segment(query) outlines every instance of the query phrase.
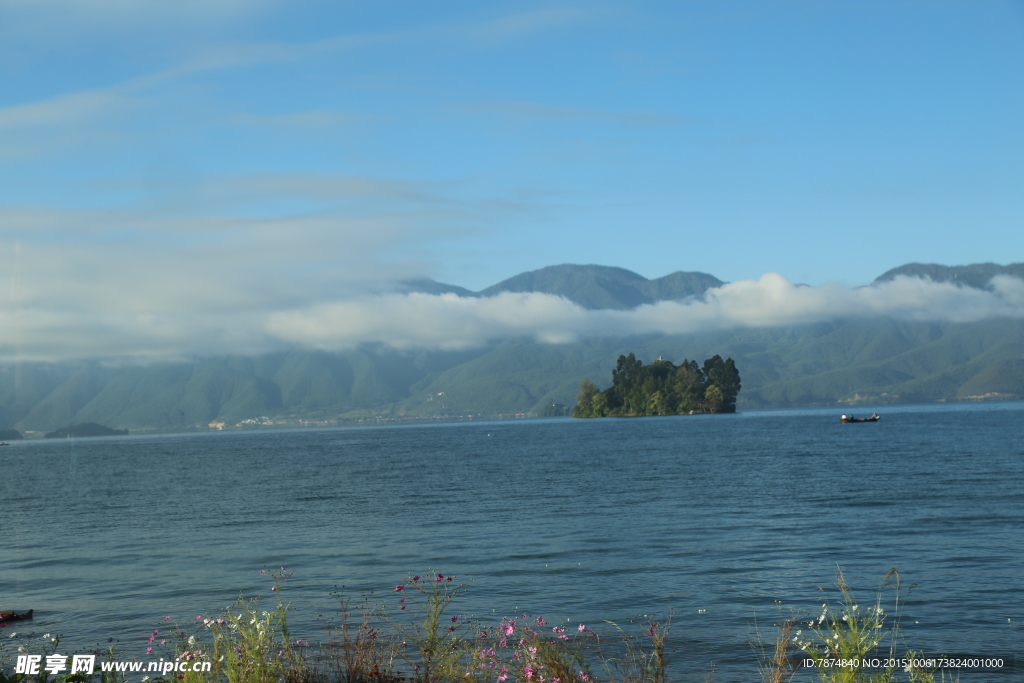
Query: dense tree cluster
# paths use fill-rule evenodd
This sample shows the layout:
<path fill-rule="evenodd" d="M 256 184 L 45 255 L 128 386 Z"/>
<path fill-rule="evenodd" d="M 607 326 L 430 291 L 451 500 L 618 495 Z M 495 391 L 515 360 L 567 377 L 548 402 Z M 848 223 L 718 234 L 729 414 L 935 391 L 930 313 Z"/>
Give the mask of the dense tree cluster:
<path fill-rule="evenodd" d="M 604 417 L 665 415 L 703 413 L 734 413 L 736 400 L 741 387 L 740 376 L 732 358 L 723 360 L 718 354 L 704 361 L 703 368 L 695 361 L 685 360 L 678 366 L 661 358 L 646 366 L 631 353 L 627 356 L 620 356 L 612 373 L 613 385 L 602 393 L 589 379 L 582 382 L 573 413 L 574 417 Z"/>

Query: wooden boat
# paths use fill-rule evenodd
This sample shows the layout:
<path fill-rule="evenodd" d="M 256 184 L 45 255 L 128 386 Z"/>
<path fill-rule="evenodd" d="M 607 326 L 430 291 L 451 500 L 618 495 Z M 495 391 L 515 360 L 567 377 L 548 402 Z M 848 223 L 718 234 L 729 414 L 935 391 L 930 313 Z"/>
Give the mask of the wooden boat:
<path fill-rule="evenodd" d="M 877 422 L 880 418 L 877 413 L 873 413 L 870 417 L 866 418 L 856 418 L 851 415 L 842 415 L 840 419 L 844 423 L 852 423 L 873 422 Z"/>
<path fill-rule="evenodd" d="M 5 623 L 9 622 L 27 620 L 32 619 L 33 615 L 33 611 L 31 609 L 23 613 L 18 613 L 14 611 L 0 611 L 0 623 Z"/>

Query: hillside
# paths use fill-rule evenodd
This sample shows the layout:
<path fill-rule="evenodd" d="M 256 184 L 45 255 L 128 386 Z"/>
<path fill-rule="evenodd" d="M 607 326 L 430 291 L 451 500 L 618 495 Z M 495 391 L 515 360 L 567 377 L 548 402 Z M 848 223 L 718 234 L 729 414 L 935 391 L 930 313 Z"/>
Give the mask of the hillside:
<path fill-rule="evenodd" d="M 324 423 L 360 417 L 439 417 L 461 415 L 487 416 L 536 413 L 555 402 L 572 407 L 581 381 L 588 377 L 603 390 L 612 382 L 609 371 L 620 355 L 632 354 L 647 363 L 661 356 L 674 362 L 720 355 L 733 358 L 744 380 L 737 409 L 867 402 L 877 403 L 1024 397 L 1024 319 L 995 318 L 975 323 L 901 322 L 886 318 L 862 318 L 775 328 L 754 328 L 698 334 L 594 338 L 571 344 L 545 344 L 522 339 L 459 352 L 426 351 L 402 352 L 370 344 L 346 352 L 294 351 L 257 357 L 224 357 L 146 366 L 112 367 L 93 362 L 55 364 L 27 363 L 0 365 L 0 428 L 44 433 L 72 423 L 95 422 L 121 429 L 173 429 L 311 421 Z M 556 266 L 509 279 L 479 294 L 535 286 L 580 302 L 635 300 L 639 297 L 688 296 L 711 282 L 699 274 L 678 273 L 651 281 L 621 269 L 586 266 Z M 986 274 L 1014 274 L 1016 266 L 928 267 L 927 276 L 987 285 Z M 907 274 L 918 266 L 912 264 L 885 274 Z"/>
<path fill-rule="evenodd" d="M 564 264 L 519 274 L 478 292 L 472 292 L 463 288 L 426 279 L 410 280 L 398 284 L 397 292 L 415 291 L 431 294 L 453 293 L 462 296 L 487 297 L 506 292 L 535 292 L 561 296 L 587 309 L 628 310 L 640 305 L 666 300 L 679 300 L 699 295 L 724 283 L 713 276 L 698 272 L 676 272 L 660 278 L 649 280 L 638 274 L 622 268 L 594 265 L 576 265 Z"/>

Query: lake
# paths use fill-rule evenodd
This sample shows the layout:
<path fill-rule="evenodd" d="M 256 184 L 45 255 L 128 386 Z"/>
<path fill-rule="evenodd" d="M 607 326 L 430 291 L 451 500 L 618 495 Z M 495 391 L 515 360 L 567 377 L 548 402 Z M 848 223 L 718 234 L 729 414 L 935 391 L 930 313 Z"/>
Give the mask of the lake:
<path fill-rule="evenodd" d="M 754 624 L 765 634 L 792 610 L 808 614 L 839 597 L 834 588 L 837 564 L 861 601 L 871 605 L 882 576 L 895 566 L 911 591 L 902 613 L 907 644 L 931 654 L 1018 658 L 1017 669 L 986 673 L 986 679 L 1019 680 L 1024 606 L 1024 402 L 864 408 L 883 415 L 879 423 L 843 425 L 836 409 L 753 411 L 733 415 L 591 420 L 554 419 L 25 441 L 0 449 L 0 549 L 0 609 L 35 609 L 35 618 L 18 629 L 63 633 L 65 649 L 90 649 L 112 637 L 127 654 L 142 654 L 148 634 L 166 614 L 184 621 L 222 609 L 240 594 L 273 596 L 262 567 L 294 571 L 282 594 L 293 604 L 292 630 L 314 642 L 324 634 L 317 617 L 335 610 L 334 588 L 391 602 L 406 575 L 432 570 L 475 580 L 453 609 L 489 620 L 526 611 L 552 622 L 625 624 L 641 615 L 674 615 L 670 641 L 671 664 L 678 680 L 700 680 L 714 665 L 717 680 L 755 680 Z"/>

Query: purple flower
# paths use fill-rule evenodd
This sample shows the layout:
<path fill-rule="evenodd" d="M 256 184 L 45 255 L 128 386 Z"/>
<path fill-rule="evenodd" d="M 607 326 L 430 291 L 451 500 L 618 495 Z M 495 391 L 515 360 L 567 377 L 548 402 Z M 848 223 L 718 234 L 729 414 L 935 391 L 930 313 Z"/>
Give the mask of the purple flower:
<path fill-rule="evenodd" d="M 458 616 L 454 616 L 451 618 L 451 622 L 454 623 L 458 621 L 459 617 Z"/>
<path fill-rule="evenodd" d="M 418 576 L 414 576 L 413 579 L 414 582 L 419 581 L 419 579 L 422 577 Z"/>
<path fill-rule="evenodd" d="M 396 592 L 400 592 L 404 590 L 405 586 L 403 585 L 398 585 L 394 588 Z"/>

